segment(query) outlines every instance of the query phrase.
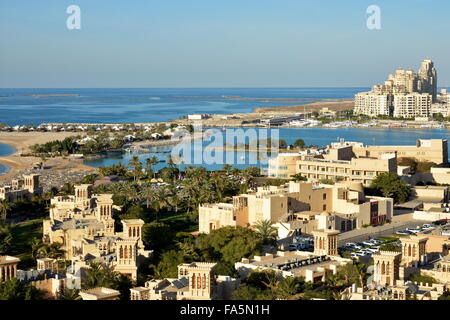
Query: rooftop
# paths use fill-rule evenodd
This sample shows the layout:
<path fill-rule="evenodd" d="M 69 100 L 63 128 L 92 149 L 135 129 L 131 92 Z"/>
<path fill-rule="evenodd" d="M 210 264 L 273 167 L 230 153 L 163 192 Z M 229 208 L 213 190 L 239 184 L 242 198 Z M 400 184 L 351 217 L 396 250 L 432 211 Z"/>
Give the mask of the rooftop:
<path fill-rule="evenodd" d="M 15 257 L 9 256 L 0 256 L 0 264 L 3 264 L 16 263 L 20 262 L 20 259 Z"/>

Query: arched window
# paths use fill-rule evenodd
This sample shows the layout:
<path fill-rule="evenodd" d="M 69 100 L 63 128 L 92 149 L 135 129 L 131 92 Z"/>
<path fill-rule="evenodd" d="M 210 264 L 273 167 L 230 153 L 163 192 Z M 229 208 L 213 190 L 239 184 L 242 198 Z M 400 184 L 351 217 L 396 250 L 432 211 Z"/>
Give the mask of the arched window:
<path fill-rule="evenodd" d="M 194 273 L 192 276 L 192 285 L 191 285 L 194 290 L 196 287 L 196 276 Z"/>

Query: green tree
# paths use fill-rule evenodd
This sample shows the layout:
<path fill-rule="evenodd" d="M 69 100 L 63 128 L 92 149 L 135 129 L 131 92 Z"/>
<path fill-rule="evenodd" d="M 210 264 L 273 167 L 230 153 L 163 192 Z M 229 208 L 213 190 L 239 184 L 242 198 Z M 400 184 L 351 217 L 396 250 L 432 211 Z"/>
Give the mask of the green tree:
<path fill-rule="evenodd" d="M 13 237 L 11 231 L 11 230 L 8 225 L 0 223 L 0 255 L 5 255 L 8 253 L 12 246 L 13 241 Z"/>
<path fill-rule="evenodd" d="M 305 145 L 305 143 L 303 139 L 298 139 L 294 142 L 293 146 L 297 148 L 303 148 Z"/>
<path fill-rule="evenodd" d="M 138 203 L 134 203 L 136 204 L 131 205 L 124 214 L 119 215 L 119 216 L 121 220 L 128 219 L 139 219 L 146 220 L 147 217 L 144 210 L 140 204 Z"/>
<path fill-rule="evenodd" d="M 400 252 L 402 251 L 402 249 L 401 245 L 396 244 L 391 242 L 392 243 L 387 243 L 381 246 L 380 249 L 381 251 L 385 251 Z"/>
<path fill-rule="evenodd" d="M 75 289 L 70 289 L 63 286 L 60 291 L 58 295 L 58 300 L 81 300 L 81 296 L 79 294 L 79 290 Z"/>
<path fill-rule="evenodd" d="M 149 176 L 151 172 L 152 175 L 154 179 L 155 177 L 155 173 L 153 167 L 153 166 L 157 165 L 159 160 L 158 159 L 156 156 L 152 156 L 152 157 L 146 159 L 145 162 L 145 167 L 147 175 L 148 176 Z"/>
<path fill-rule="evenodd" d="M 160 262 L 155 267 L 154 265 L 155 276 L 157 279 L 172 278 L 178 278 L 178 265 L 185 262 L 184 257 L 176 250 L 171 250 L 163 253 L 161 256 Z"/>
<path fill-rule="evenodd" d="M 143 235 L 143 240 L 146 247 L 155 250 L 160 250 L 166 247 L 173 242 L 173 234 L 169 225 L 161 222 L 150 222 L 152 223 L 145 224 L 142 231 Z"/>
<path fill-rule="evenodd" d="M 2 282 L 0 282 L 0 300 L 43 300 L 43 292 L 39 290 L 31 284 L 26 284 L 19 281 L 16 277 L 14 279 Z"/>
<path fill-rule="evenodd" d="M 291 177 L 292 181 L 299 182 L 303 181 L 307 181 L 307 178 L 304 176 L 300 174 L 293 174 L 295 175 L 291 175 Z"/>
<path fill-rule="evenodd" d="M 392 172 L 387 173 L 383 173 L 377 176 L 371 183 L 370 188 L 375 191 L 375 193 L 379 194 L 385 197 L 393 198 L 395 203 L 402 203 L 408 200 L 410 193 L 410 188 L 404 181 L 399 178 L 397 174 Z"/>
<path fill-rule="evenodd" d="M 8 214 L 11 208 L 10 202 L 5 199 L 1 199 L 0 202 L 0 223 L 6 223 L 7 217 Z"/>
<path fill-rule="evenodd" d="M 413 274 L 410 279 L 413 282 L 421 283 L 434 284 L 439 282 L 434 278 L 430 276 L 417 274 Z"/>

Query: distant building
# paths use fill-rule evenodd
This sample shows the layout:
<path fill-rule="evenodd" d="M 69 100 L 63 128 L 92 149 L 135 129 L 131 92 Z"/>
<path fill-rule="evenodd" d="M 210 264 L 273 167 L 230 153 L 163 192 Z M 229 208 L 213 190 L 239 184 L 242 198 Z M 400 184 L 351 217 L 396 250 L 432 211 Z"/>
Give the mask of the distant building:
<path fill-rule="evenodd" d="M 397 69 L 395 73 L 390 74 L 384 85 L 374 85 L 371 91 L 359 93 L 355 95 L 355 100 L 354 113 L 358 115 L 377 116 L 382 115 L 398 117 L 411 118 L 417 116 L 426 117 L 431 115 L 431 104 L 437 102 L 437 72 L 431 59 L 424 59 L 418 73 L 411 69 L 407 70 L 401 68 Z"/>
<path fill-rule="evenodd" d="M 397 172 L 397 159 L 395 153 L 386 153 L 368 156 L 361 153 L 357 154 L 353 151 L 355 147 L 344 143 L 333 144 L 327 148 L 326 152 L 319 155 L 308 155 L 304 156 L 299 154 L 280 154 L 275 158 L 269 160 L 268 176 L 275 178 L 289 178 L 295 174 L 299 174 L 311 181 L 318 181 L 322 179 L 327 179 L 343 181 L 360 182 L 367 185 L 381 173 L 390 172 Z"/>
<path fill-rule="evenodd" d="M 188 120 L 200 120 L 207 119 L 211 116 L 207 114 L 189 114 L 188 116 Z"/>
<path fill-rule="evenodd" d="M 387 153 L 395 153 L 398 158 L 413 158 L 419 161 L 426 162 L 433 162 L 439 165 L 443 164 L 444 165 L 448 164 L 448 141 L 445 139 L 420 139 L 416 141 L 416 145 L 375 146 L 353 146 L 353 152 L 358 156 L 377 157 Z"/>
<path fill-rule="evenodd" d="M 393 108 L 393 116 L 396 117 L 410 118 L 421 117 L 427 117 L 431 116 L 431 112 L 432 96 L 427 93 L 419 94 L 421 93 L 411 93 L 409 94 L 400 94 L 394 95 Z"/>
<path fill-rule="evenodd" d="M 24 175 L 22 179 L 13 179 L 11 185 L 7 186 L 0 187 L 0 198 L 9 201 L 15 201 L 21 199 L 30 199 L 34 196 L 41 195 L 43 191 L 39 181 L 40 175 L 34 174 Z"/>
<path fill-rule="evenodd" d="M 0 282 L 11 280 L 11 279 L 16 278 L 17 274 L 17 266 L 20 261 L 20 259 L 15 257 L 9 256 L 0 256 Z"/>
<path fill-rule="evenodd" d="M 354 114 L 361 114 L 374 117 L 380 115 L 384 115 L 388 116 L 392 114 L 392 111 L 393 99 L 392 95 L 372 92 L 363 92 L 355 95 L 355 101 Z"/>
<path fill-rule="evenodd" d="M 79 293 L 83 300 L 119 300 L 120 292 L 116 290 L 108 288 L 100 287 L 96 288 L 82 291 Z"/>
<path fill-rule="evenodd" d="M 146 282 L 144 287 L 137 287 L 130 289 L 131 296 L 131 300 L 205 300 L 230 299 L 232 292 L 239 287 L 240 281 L 229 277 L 215 275 L 216 263 L 196 262 L 191 263 L 181 264 L 178 267 L 178 279 L 163 279 L 159 280 L 155 279 Z"/>

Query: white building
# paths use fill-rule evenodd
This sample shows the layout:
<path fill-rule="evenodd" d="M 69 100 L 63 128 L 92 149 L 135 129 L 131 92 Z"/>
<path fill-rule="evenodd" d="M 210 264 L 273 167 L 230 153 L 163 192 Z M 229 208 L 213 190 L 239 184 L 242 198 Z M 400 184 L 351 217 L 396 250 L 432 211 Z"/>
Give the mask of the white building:
<path fill-rule="evenodd" d="M 394 96 L 393 109 L 393 113 L 394 117 L 412 118 L 417 117 L 429 117 L 431 114 L 431 110 L 432 98 L 430 94 L 426 93 L 421 94 L 419 93 L 413 93 L 409 94 L 398 94 Z"/>

